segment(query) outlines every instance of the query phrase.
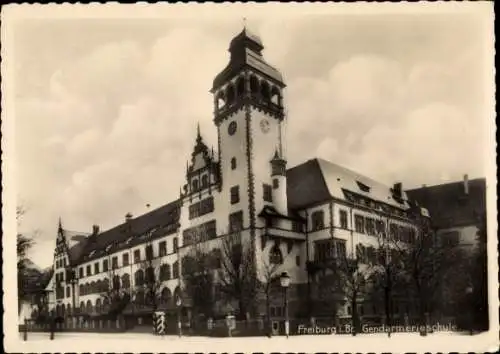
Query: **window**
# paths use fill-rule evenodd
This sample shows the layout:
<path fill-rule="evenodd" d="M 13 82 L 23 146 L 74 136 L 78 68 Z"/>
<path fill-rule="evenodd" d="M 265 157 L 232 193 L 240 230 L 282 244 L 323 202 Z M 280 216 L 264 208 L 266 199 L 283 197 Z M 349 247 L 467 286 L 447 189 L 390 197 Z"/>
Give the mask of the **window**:
<path fill-rule="evenodd" d="M 118 260 L 117 256 L 113 256 L 115 257 L 112 257 L 112 269 L 114 269 L 118 268 Z"/>
<path fill-rule="evenodd" d="M 232 121 L 228 126 L 228 134 L 230 135 L 234 135 L 236 131 L 237 127 L 237 123 L 234 121 Z M 229 102 L 229 99 L 228 100 Z"/>
<path fill-rule="evenodd" d="M 122 260 L 123 266 L 128 266 L 129 264 L 129 255 L 128 253 L 124 253 L 122 256 Z"/>
<path fill-rule="evenodd" d="M 375 222 L 373 218 L 371 218 L 367 217 L 365 221 L 366 223 L 366 233 L 369 235 L 375 235 Z"/>
<path fill-rule="evenodd" d="M 103 270 L 104 272 L 108 271 L 108 261 L 106 258 L 103 262 Z"/>
<path fill-rule="evenodd" d="M 316 211 L 312 213 L 311 217 L 312 227 L 312 231 L 314 231 L 319 230 L 324 228 L 324 212 L 320 210 L 321 211 Z"/>
<path fill-rule="evenodd" d="M 66 288 L 66 297 L 70 297 L 71 295 L 71 289 L 68 285 Z"/>
<path fill-rule="evenodd" d="M 366 253 L 366 249 L 363 245 L 359 244 L 356 247 L 356 258 L 361 262 L 364 264 L 365 264 L 367 260 Z"/>
<path fill-rule="evenodd" d="M 204 188 L 208 186 L 208 175 L 203 175 L 202 177 L 201 184 L 202 188 Z"/>
<path fill-rule="evenodd" d="M 360 190 L 364 192 L 368 192 L 370 191 L 370 187 L 363 183 L 358 181 L 356 181 L 358 186 Z"/>
<path fill-rule="evenodd" d="M 170 279 L 170 265 L 168 264 L 163 264 L 160 268 L 160 280 L 164 281 Z"/>
<path fill-rule="evenodd" d="M 272 186 L 267 184 L 263 184 L 263 197 L 264 201 L 270 202 L 274 201 L 272 199 Z"/>
<path fill-rule="evenodd" d="M 236 159 L 234 156 L 232 159 L 231 157 L 231 169 L 234 170 L 235 170 L 237 166 Z"/>
<path fill-rule="evenodd" d="M 156 279 L 155 274 L 154 268 L 152 267 L 148 267 L 146 270 L 145 274 L 146 278 L 145 279 L 147 284 L 154 284 Z"/>
<path fill-rule="evenodd" d="M 315 242 L 315 260 L 320 261 L 324 261 L 328 260 L 332 258 L 334 254 L 334 244 L 332 240 L 326 240 L 324 241 L 319 241 Z"/>
<path fill-rule="evenodd" d="M 240 201 L 239 194 L 239 186 L 232 186 L 230 190 L 230 198 L 231 204 L 235 204 L 239 202 Z"/>
<path fill-rule="evenodd" d="M 83 267 L 80 267 L 79 270 L 79 278 L 83 278 L 84 276 L 84 271 Z"/>
<path fill-rule="evenodd" d="M 359 233 L 364 233 L 364 217 L 360 215 L 355 215 L 355 231 Z"/>
<path fill-rule="evenodd" d="M 195 178 L 192 182 L 192 185 L 193 191 L 196 191 L 194 192 L 198 191 L 199 187 L 198 180 L 196 179 Z"/>
<path fill-rule="evenodd" d="M 90 276 L 91 274 L 91 267 L 92 266 L 88 265 L 87 264 L 86 271 L 87 276 Z"/>
<path fill-rule="evenodd" d="M 94 266 L 94 273 L 96 274 L 100 272 L 99 267 L 100 269 L 99 264 L 100 263 L 95 263 Z"/>
<path fill-rule="evenodd" d="M 302 222 L 295 220 L 293 221 L 292 222 L 292 231 L 297 232 L 303 232 L 303 226 Z"/>
<path fill-rule="evenodd" d="M 154 255 L 153 253 L 153 249 L 152 245 L 147 245 L 145 248 L 146 259 L 148 260 L 152 260 Z"/>
<path fill-rule="evenodd" d="M 173 263 L 172 268 L 173 277 L 174 279 L 179 278 L 179 266 L 178 261 L 177 261 Z"/>
<path fill-rule="evenodd" d="M 340 226 L 341 228 L 346 229 L 348 228 L 348 218 L 347 211 L 343 210 L 340 210 L 339 212 Z"/>
<path fill-rule="evenodd" d="M 344 240 L 340 240 L 336 239 L 334 242 L 336 255 L 339 259 L 345 259 L 346 257 L 346 241 Z"/>
<path fill-rule="evenodd" d="M 126 289 L 130 288 L 130 278 L 129 274 L 124 274 L 122 277 L 122 287 Z"/>
<path fill-rule="evenodd" d="M 242 211 L 238 211 L 229 215 L 229 231 L 230 233 L 238 231 L 243 229 L 243 213 Z"/>
<path fill-rule="evenodd" d="M 66 267 L 67 263 L 66 258 L 64 258 L 63 261 L 63 267 Z"/>
<path fill-rule="evenodd" d="M 176 236 L 173 240 L 173 252 L 177 252 L 178 248 L 178 240 Z"/>
<path fill-rule="evenodd" d="M 144 285 L 144 272 L 140 269 L 136 271 L 134 276 L 135 284 L 136 286 L 140 286 Z"/>
<path fill-rule="evenodd" d="M 281 251 L 276 243 L 270 251 L 269 259 L 270 263 L 270 264 L 279 265 L 283 263 L 283 257 Z"/>
<path fill-rule="evenodd" d="M 386 229 L 385 231 L 386 226 L 384 221 L 382 220 L 377 220 L 376 223 L 376 230 L 377 234 L 385 233 Z"/>
<path fill-rule="evenodd" d="M 161 257 L 166 255 L 167 254 L 166 241 L 163 241 L 159 243 L 159 256 Z"/>
<path fill-rule="evenodd" d="M 301 263 L 300 256 L 296 256 L 296 260 L 295 258 L 296 262 L 296 264 L 299 268 Z"/>
<path fill-rule="evenodd" d="M 135 250 L 134 253 L 134 263 L 136 263 L 140 262 L 140 250 Z"/>
<path fill-rule="evenodd" d="M 189 218 L 191 219 L 213 212 L 214 208 L 214 201 L 213 197 L 209 197 L 199 202 L 193 204 L 189 206 Z"/>
<path fill-rule="evenodd" d="M 274 180 L 273 178 L 273 188 L 275 189 L 279 188 L 279 181 L 276 177 Z"/>

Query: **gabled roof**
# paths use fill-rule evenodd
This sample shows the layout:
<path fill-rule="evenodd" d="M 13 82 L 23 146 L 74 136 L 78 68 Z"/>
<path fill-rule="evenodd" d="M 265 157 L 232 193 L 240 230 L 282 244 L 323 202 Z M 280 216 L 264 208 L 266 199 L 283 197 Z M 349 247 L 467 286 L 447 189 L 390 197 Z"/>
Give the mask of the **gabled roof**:
<path fill-rule="evenodd" d="M 154 235 L 159 235 L 162 231 L 164 236 L 164 234 L 177 229 L 180 215 L 180 202 L 177 200 L 137 217 L 123 223 L 113 228 L 96 235 L 92 235 L 87 238 L 79 256 L 79 263 L 100 257 L 104 254 L 112 252 L 119 247 L 124 246 L 127 240 L 131 238 L 135 240 L 139 239 L 145 234 L 154 230 Z M 94 251 L 91 257 L 88 256 Z M 127 246 L 132 245 L 129 242 Z"/>
<path fill-rule="evenodd" d="M 406 191 L 409 197 L 413 200 L 417 201 L 419 205 L 428 209 L 434 226 L 440 228 L 475 224 L 478 222 L 478 218 L 486 212 L 486 178 L 468 180 L 468 194 L 465 194 L 465 188 L 464 181 L 450 183 L 432 186 L 423 187 Z"/>
<path fill-rule="evenodd" d="M 287 170 L 287 193 L 288 205 L 290 209 L 299 209 L 335 198 L 342 200 L 347 200 L 346 193 L 356 194 L 400 209 L 409 209 L 406 193 L 402 192 L 401 202 L 396 200 L 392 188 L 346 168 L 322 159 L 316 158 Z"/>

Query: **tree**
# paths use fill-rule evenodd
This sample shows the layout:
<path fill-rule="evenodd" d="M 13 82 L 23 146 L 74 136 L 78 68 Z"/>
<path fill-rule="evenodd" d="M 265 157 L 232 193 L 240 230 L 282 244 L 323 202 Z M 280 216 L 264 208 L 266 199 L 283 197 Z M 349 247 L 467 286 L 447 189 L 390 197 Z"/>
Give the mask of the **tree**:
<path fill-rule="evenodd" d="M 195 314 L 209 317 L 213 315 L 214 305 L 214 269 L 217 267 L 215 255 L 209 253 L 206 243 L 200 242 L 194 244 L 186 255 L 182 258 L 182 272 L 184 284 L 184 292 L 190 300 L 192 304 L 192 309 Z"/>
<path fill-rule="evenodd" d="M 26 294 L 28 278 L 28 270 L 27 265 L 29 261 L 28 254 L 29 249 L 35 244 L 33 238 L 27 235 L 17 231 L 17 264 L 18 286 L 18 297 L 19 305 L 21 304 L 21 300 L 25 298 Z M 16 207 L 16 218 L 19 229 L 22 218 L 26 211 L 21 207 Z M 19 311 L 21 306 L 18 306 Z"/>
<path fill-rule="evenodd" d="M 240 231 L 235 233 L 228 235 L 222 240 L 221 255 L 221 266 L 218 272 L 218 286 L 221 293 L 230 301 L 234 300 L 238 302 L 239 311 L 237 312 L 237 316 L 244 319 L 248 311 L 253 307 L 257 289 L 256 269 L 253 255 L 249 244 L 242 242 Z"/>
<path fill-rule="evenodd" d="M 474 250 L 472 258 L 473 259 L 471 272 L 472 276 L 472 280 L 471 284 L 472 290 L 471 296 L 472 302 L 473 324 L 473 328 L 480 331 L 484 331 L 488 330 L 489 326 L 488 299 L 488 290 L 487 247 L 487 223 L 486 214 L 484 213 L 478 217 L 478 227 L 476 239 L 477 241 L 477 246 Z"/>

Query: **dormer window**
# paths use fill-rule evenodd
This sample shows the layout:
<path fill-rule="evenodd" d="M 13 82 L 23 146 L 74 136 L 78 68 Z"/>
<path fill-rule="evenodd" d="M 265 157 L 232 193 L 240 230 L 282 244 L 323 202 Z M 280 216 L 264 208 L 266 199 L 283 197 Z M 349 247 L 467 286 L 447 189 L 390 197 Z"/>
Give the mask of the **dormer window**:
<path fill-rule="evenodd" d="M 357 184 L 360 190 L 364 192 L 370 192 L 370 187 L 363 183 L 358 181 L 356 181 Z"/>

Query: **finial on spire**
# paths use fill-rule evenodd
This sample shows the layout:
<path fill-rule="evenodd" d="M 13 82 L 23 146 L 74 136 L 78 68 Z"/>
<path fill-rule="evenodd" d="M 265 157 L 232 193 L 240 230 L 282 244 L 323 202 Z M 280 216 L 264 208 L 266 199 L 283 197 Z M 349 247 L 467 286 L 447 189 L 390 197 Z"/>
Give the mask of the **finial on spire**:
<path fill-rule="evenodd" d="M 62 230 L 62 222 L 61 217 L 59 217 L 58 224 L 58 230 Z"/>
<path fill-rule="evenodd" d="M 243 29 L 246 30 L 246 21 L 247 21 L 246 17 L 243 17 Z"/>

